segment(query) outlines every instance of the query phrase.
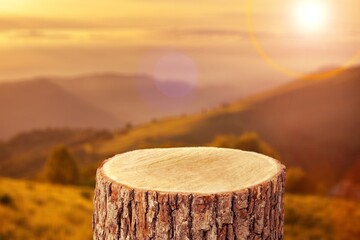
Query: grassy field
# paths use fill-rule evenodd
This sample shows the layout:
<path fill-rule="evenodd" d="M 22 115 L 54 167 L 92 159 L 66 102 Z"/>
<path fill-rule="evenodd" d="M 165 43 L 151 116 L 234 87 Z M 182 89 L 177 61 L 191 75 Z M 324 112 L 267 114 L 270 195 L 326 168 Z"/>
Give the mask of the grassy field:
<path fill-rule="evenodd" d="M 50 240 L 54 239 L 61 240 L 81 240 L 92 239 L 91 235 L 92 189 L 88 188 L 72 187 L 65 187 L 61 186 L 0 178 L 0 240 Z M 360 234 L 360 203 L 348 201 L 311 196 L 286 195 L 285 201 L 286 211 L 285 239 L 290 240 L 326 240 L 330 239 L 349 240 L 356 240 Z"/>
<path fill-rule="evenodd" d="M 67 187 L 5 179 L 0 179 L 0 240 L 53 240 L 69 239 L 78 240 L 88 240 L 92 239 L 91 230 L 92 194 L 92 189 Z"/>
<path fill-rule="evenodd" d="M 360 203 L 342 200 L 311 196 L 307 196 L 287 195 L 285 198 L 285 239 L 294 240 L 354 240 L 359 239 L 360 233 Z"/>

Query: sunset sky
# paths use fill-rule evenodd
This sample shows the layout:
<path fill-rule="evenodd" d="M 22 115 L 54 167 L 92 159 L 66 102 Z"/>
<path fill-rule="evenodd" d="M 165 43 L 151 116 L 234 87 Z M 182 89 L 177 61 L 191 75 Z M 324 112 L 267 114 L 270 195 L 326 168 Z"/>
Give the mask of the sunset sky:
<path fill-rule="evenodd" d="M 244 84 L 250 80 L 262 85 L 273 79 L 282 80 L 289 78 L 265 63 L 251 43 L 248 33 L 246 14 L 246 1 L 215 0 L 197 1 L 181 0 L 183 1 L 107 0 L 103 1 L 87 0 L 0 0 L 0 79 L 5 80 L 38 76 L 68 75 L 107 71 L 132 74 L 143 73 L 156 75 L 154 68 L 161 59 L 174 58 L 174 63 L 184 63 L 185 73 L 188 65 L 197 73 L 199 83 L 211 83 L 224 82 Z M 262 47 L 272 59 L 284 67 L 303 73 L 342 64 L 360 51 L 360 2 L 356 0 L 308 0 L 251 0 L 254 33 Z M 315 12 L 301 5 L 305 2 L 318 2 L 318 8 Z M 178 76 L 186 78 L 187 74 Z"/>

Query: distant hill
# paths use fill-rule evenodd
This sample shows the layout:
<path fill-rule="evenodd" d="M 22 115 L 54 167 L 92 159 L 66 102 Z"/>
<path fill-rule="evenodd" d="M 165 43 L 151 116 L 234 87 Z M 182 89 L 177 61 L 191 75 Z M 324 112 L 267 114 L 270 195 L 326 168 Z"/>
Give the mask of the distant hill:
<path fill-rule="evenodd" d="M 359 109 L 360 103 L 360 68 L 352 68 L 340 75 L 324 80 L 307 80 L 301 79 L 276 89 L 240 101 L 204 114 L 196 114 L 188 117 L 167 119 L 154 123 L 146 124 L 124 134 L 119 134 L 113 139 L 106 142 L 98 150 L 108 153 L 115 153 L 139 147 L 140 145 L 154 146 L 168 142 L 179 145 L 206 145 L 218 134 L 241 134 L 247 131 L 254 131 L 279 151 L 282 159 L 289 166 L 300 166 L 315 180 L 322 184 L 327 189 L 340 180 L 343 176 L 353 165 L 356 159 L 360 154 L 360 113 Z"/>
<path fill-rule="evenodd" d="M 41 171 L 50 151 L 53 147 L 61 144 L 68 147 L 82 169 L 85 170 L 90 166 L 92 170 L 91 174 L 93 175 L 95 167 L 91 166 L 106 158 L 106 156 L 100 155 L 97 154 L 96 146 L 103 142 L 112 138 L 113 134 L 108 131 L 102 130 L 77 130 L 65 128 L 66 129 L 51 129 L 35 130 L 19 134 L 5 142 L 0 142 L 0 176 L 4 176 L 20 178 L 36 178 L 36 175 Z M 92 181 L 94 179 L 92 175 L 91 177 Z"/>
<path fill-rule="evenodd" d="M 188 114 L 195 113 L 216 107 L 226 102 L 230 102 L 238 99 L 244 95 L 244 92 L 238 87 L 224 85 L 220 83 L 216 86 L 199 85 L 193 86 L 184 82 L 178 81 L 158 81 L 150 77 L 141 75 L 126 75 L 103 73 L 105 74 L 95 74 L 63 79 L 53 79 L 53 82 L 75 95 L 115 116 L 119 119 L 134 124 L 142 123 L 169 116 L 179 116 L 183 114 Z"/>
<path fill-rule="evenodd" d="M 47 80 L 35 80 L 31 81 L 8 83 L 4 83 L 0 84 L 0 139 L 9 137 L 19 132 L 37 128 L 56 127 L 91 128 L 113 128 L 123 126 L 123 122 L 110 114 L 98 108 L 93 106 L 82 99 L 70 93 L 53 83 Z"/>

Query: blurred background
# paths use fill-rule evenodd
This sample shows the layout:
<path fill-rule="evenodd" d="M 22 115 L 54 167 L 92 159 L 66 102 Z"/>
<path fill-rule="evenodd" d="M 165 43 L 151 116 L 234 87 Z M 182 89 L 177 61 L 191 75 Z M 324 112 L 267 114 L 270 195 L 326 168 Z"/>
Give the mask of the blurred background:
<path fill-rule="evenodd" d="M 359 0 L 274 0 L 270 2 L 262 0 L 152 1 L 137 0 L 109 1 L 81 0 L 0 0 L 0 240 L 41 239 L 92 239 L 91 225 L 94 179 L 97 166 L 105 159 L 119 153 L 142 148 L 188 146 L 210 146 L 234 148 L 258 152 L 277 158 L 287 166 L 285 206 L 285 239 L 306 240 L 332 239 L 357 240 L 360 235 L 360 36 Z"/>

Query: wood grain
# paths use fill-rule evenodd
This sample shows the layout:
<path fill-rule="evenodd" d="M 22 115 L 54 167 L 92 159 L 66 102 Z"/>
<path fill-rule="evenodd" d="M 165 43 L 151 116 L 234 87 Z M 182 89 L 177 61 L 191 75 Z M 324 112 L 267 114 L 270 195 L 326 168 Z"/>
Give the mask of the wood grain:
<path fill-rule="evenodd" d="M 275 175 L 280 170 L 281 166 L 279 162 L 269 157 L 260 154 L 231 149 L 227 149 L 206 147 L 198 147 L 196 148 L 182 148 L 152 149 L 138 150 L 118 155 L 112 158 L 105 163 L 103 167 L 104 174 L 113 180 L 120 183 L 137 189 L 152 190 L 167 192 L 212 193 L 229 192 L 243 189 L 267 180 Z"/>

